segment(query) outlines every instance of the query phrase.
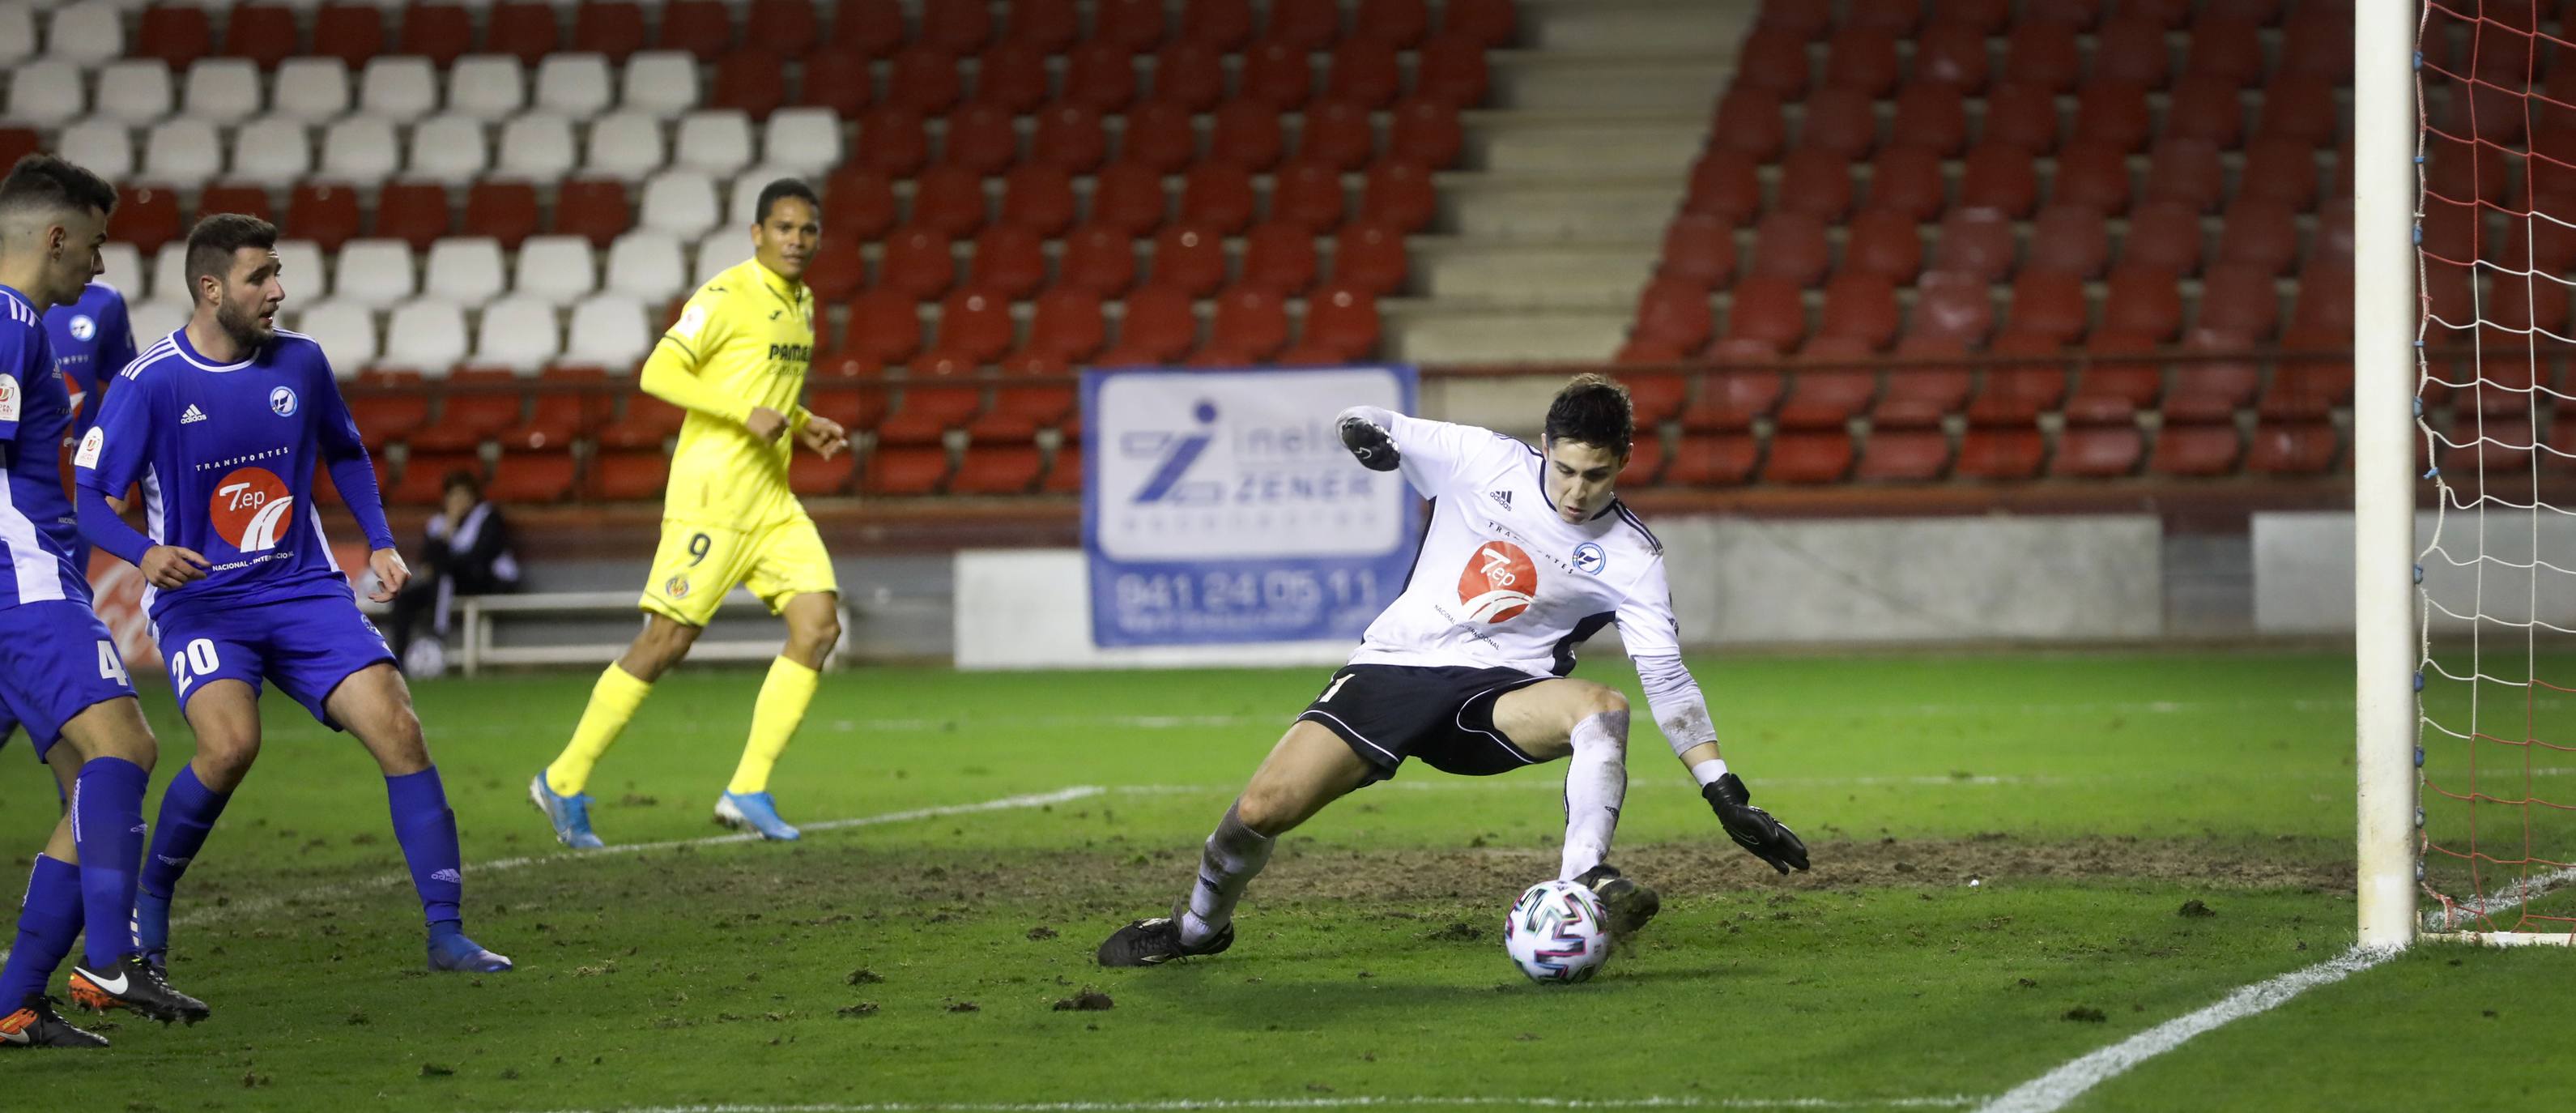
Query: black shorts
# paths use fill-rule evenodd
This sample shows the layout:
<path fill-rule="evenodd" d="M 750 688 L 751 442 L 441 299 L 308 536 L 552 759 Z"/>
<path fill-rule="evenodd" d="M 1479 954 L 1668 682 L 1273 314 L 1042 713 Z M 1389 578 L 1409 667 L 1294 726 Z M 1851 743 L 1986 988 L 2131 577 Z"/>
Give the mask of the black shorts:
<path fill-rule="evenodd" d="M 1446 773 L 1474 776 L 1493 775 L 1540 763 L 1505 737 L 1493 724 L 1494 705 L 1502 695 L 1550 679 L 1507 668 L 1435 667 L 1361 664 L 1338 669 L 1322 695 L 1297 717 L 1329 728 L 1376 770 L 1370 781 L 1390 779 L 1404 760 L 1414 757 Z"/>

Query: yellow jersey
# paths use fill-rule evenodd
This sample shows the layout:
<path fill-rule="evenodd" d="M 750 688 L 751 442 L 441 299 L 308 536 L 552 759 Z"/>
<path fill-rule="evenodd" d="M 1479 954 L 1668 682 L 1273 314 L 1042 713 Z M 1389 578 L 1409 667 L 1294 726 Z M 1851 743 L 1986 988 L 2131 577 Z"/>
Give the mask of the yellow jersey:
<path fill-rule="evenodd" d="M 664 517 L 745 530 L 804 515 L 787 479 L 794 435 L 812 415 L 799 403 L 815 344 L 813 297 L 810 290 L 767 269 L 753 258 L 726 270 L 702 285 L 686 304 L 678 321 L 661 337 L 641 372 L 641 389 L 687 410 L 672 458 Z M 788 416 L 788 429 L 770 443 L 753 437 L 744 422 L 760 406 Z"/>

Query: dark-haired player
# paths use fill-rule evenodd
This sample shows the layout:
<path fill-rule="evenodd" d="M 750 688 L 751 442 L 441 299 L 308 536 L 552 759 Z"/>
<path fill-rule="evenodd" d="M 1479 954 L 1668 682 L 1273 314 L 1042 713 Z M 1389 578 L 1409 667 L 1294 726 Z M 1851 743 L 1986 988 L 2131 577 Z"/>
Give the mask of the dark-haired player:
<path fill-rule="evenodd" d="M 85 933 L 84 960 L 70 976 L 74 1002 L 94 1010 L 120 1006 L 162 1021 L 204 1019 L 206 1005 L 172 989 L 137 947 L 130 924 L 143 845 L 143 799 L 158 747 L 141 713 L 115 641 L 93 611 L 85 571 L 70 562 L 78 537 L 60 476 L 60 443 L 76 418 L 41 322 L 46 309 L 73 301 L 100 270 L 99 251 L 117 194 L 94 174 L 54 157 L 39 155 L 20 160 L 0 182 L 0 705 L 26 727 L 36 752 L 68 794 L 69 808 L 33 868 L 11 952 L 0 972 L 0 1047 L 97 1047 L 108 1041 L 63 1022 L 44 992 L 55 969 Z"/>
<path fill-rule="evenodd" d="M 1370 626 L 1359 649 L 1280 739 L 1206 842 L 1195 885 L 1171 916 L 1133 921 L 1103 941 L 1097 959 L 1103 966 L 1145 966 L 1224 951 L 1233 943 L 1233 908 L 1282 835 L 1350 791 L 1393 776 L 1408 757 L 1454 774 L 1489 775 L 1569 757 L 1565 786 L 1566 832 L 1558 877 L 1585 885 L 1604 900 L 1615 934 L 1633 933 L 1657 913 L 1659 897 L 1605 863 L 1626 789 L 1627 700 L 1608 686 L 1570 678 L 1577 646 L 1613 621 L 1638 669 L 1658 724 L 1732 839 L 1782 872 L 1809 865 L 1803 842 L 1759 807 L 1723 760 L 1703 697 L 1682 663 L 1660 544 L 1611 492 L 1635 435 L 1626 389 L 1598 375 L 1577 376 L 1555 397 L 1545 418 L 1543 450 L 1491 431 L 1356 406 L 1340 415 L 1341 438 L 1366 468 L 1401 473 L 1435 507 L 1405 590 Z"/>
<path fill-rule="evenodd" d="M 196 737 L 195 755 L 166 789 L 134 913 L 136 940 L 157 961 L 167 953 L 170 900 L 176 884 L 259 753 L 261 685 L 272 683 L 326 726 L 354 734 L 381 766 L 393 827 L 422 903 L 432 970 L 490 973 L 509 970 L 511 961 L 476 944 L 461 931 L 462 869 L 456 824 L 406 688 L 383 640 L 358 610 L 352 586 L 332 554 L 313 499 L 314 473 L 323 466 L 367 537 L 380 602 L 399 590 L 409 575 L 387 524 L 371 463 L 319 343 L 272 323 L 284 299 L 274 226 L 251 216 L 217 213 L 200 221 L 186 239 L 185 271 L 194 300 L 191 319 L 122 370 L 76 455 L 80 530 L 98 547 L 137 566 L 148 584 L 144 598 L 182 712 Z M 140 483 L 151 536 L 135 532 L 112 502 Z"/>
<path fill-rule="evenodd" d="M 643 365 L 640 388 L 687 411 L 671 462 L 661 538 L 640 604 L 647 624 L 623 656 L 603 672 L 564 751 L 531 781 L 529 795 L 567 847 L 597 848 L 584 787 L 594 765 L 617 738 L 660 676 L 682 660 L 729 590 L 744 584 L 787 621 L 788 640 L 761 687 L 743 756 L 713 812 L 718 822 L 776 840 L 795 840 L 800 833 L 780 818 L 767 785 L 773 766 L 804 717 L 824 663 L 839 638 L 837 578 L 814 524 L 789 487 L 789 456 L 797 441 L 828 458 L 849 445 L 844 427 L 799 405 L 814 345 L 814 301 L 801 278 L 822 234 L 817 196 L 801 181 L 781 178 L 761 190 L 750 236 L 755 255 L 709 280 L 694 295 Z"/>

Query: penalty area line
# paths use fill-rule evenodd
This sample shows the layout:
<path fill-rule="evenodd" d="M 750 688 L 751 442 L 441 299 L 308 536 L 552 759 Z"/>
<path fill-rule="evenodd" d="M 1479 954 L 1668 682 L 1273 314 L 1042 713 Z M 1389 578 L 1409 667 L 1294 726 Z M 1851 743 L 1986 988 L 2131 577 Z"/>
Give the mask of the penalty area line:
<path fill-rule="evenodd" d="M 2052 1113 L 2068 1105 L 2094 1087 L 2201 1034 L 2243 1018 L 2265 1012 L 2315 988 L 2335 983 L 2401 954 L 2397 948 L 2355 948 L 2337 958 L 2239 988 L 2220 1001 L 2189 1014 L 2170 1020 L 2073 1060 L 1998 1097 L 1980 1108 L 1979 1113 Z"/>
<path fill-rule="evenodd" d="M 1391 1096 L 1356 1095 L 1332 1098 L 1178 1099 L 1133 1101 L 1081 1101 L 1024 1103 L 906 1102 L 791 1104 L 712 1104 L 615 1107 L 595 1110 L 563 1109 L 546 1113 L 1183 1113 L 1202 1110 L 1320 1110 L 1340 1108 L 1458 1107 L 1557 1110 L 1602 1110 L 1638 1108 L 1769 1110 L 1951 1109 L 1971 1106 L 1983 1099 L 1966 1095 L 1846 1099 L 1653 1096 L 1629 1099 L 1603 1098 Z"/>

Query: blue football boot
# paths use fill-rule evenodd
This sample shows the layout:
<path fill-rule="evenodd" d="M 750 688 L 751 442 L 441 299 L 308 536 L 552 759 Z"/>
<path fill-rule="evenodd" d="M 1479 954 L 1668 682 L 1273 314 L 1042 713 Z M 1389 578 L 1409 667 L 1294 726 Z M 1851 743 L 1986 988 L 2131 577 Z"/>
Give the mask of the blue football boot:
<path fill-rule="evenodd" d="M 564 845 L 577 849 L 597 849 L 605 844 L 592 832 L 587 811 L 592 798 L 584 792 L 565 797 L 556 793 L 549 787 L 545 772 L 541 771 L 531 782 L 529 793 L 532 803 L 546 815 L 559 841 Z"/>
<path fill-rule="evenodd" d="M 745 794 L 739 794 L 728 791 L 720 799 L 715 808 L 716 823 L 738 830 L 747 827 L 757 832 L 762 838 L 775 841 L 795 841 L 801 837 L 800 831 L 779 817 L 771 794 L 767 791 Z"/>

